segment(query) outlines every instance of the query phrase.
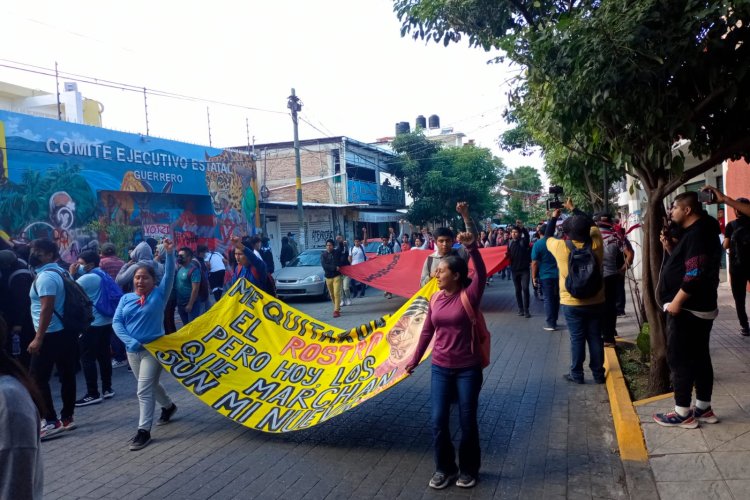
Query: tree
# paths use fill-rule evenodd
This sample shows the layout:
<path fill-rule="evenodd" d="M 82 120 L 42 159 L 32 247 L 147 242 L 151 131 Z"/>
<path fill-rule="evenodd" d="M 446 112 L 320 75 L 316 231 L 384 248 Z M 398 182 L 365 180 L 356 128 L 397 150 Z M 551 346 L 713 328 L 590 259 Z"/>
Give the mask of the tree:
<path fill-rule="evenodd" d="M 536 223 L 545 215 L 544 207 L 539 202 L 542 189 L 542 182 L 538 172 L 535 168 L 528 166 L 521 166 L 507 174 L 503 182 L 503 187 L 508 194 L 507 204 L 505 212 L 505 222 L 511 223 L 519 220 Z"/>
<path fill-rule="evenodd" d="M 524 67 L 511 92 L 511 109 L 534 130 L 554 137 L 565 149 L 617 165 L 638 179 L 647 196 L 644 226 L 643 290 L 645 307 L 651 331 L 651 361 L 650 392 L 659 393 L 668 390 L 664 320 L 655 296 L 662 253 L 658 238 L 664 214 L 663 199 L 682 184 L 728 158 L 750 157 L 750 91 L 750 3 L 743 1 L 694 0 L 629 2 L 617 0 L 555 2 L 548 0 L 395 0 L 394 8 L 402 23 L 402 33 L 451 44 L 466 34 L 471 45 L 488 49 L 501 49 L 509 60 Z M 689 151 L 697 160 L 686 170 L 684 155 L 672 153 L 672 144 L 680 137 L 690 140 Z"/>
<path fill-rule="evenodd" d="M 420 132 L 398 135 L 393 143 L 393 149 L 400 155 L 389 162 L 391 172 L 403 180 L 404 188 L 414 200 L 407 218 L 416 225 L 431 221 L 453 220 L 456 216 L 455 208 L 457 201 L 467 201 L 470 205 L 472 214 L 478 217 L 484 217 L 496 214 L 499 204 L 498 196 L 494 191 L 505 173 L 505 168 L 501 160 L 493 156 L 488 149 L 471 146 L 442 148 L 440 144 L 429 140 Z"/>

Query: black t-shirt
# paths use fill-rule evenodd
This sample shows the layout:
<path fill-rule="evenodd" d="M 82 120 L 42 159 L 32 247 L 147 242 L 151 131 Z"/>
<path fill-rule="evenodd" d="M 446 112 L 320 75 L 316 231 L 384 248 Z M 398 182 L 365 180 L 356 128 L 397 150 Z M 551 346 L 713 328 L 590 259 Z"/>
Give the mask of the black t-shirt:
<path fill-rule="evenodd" d="M 722 250 L 719 240 L 719 226 L 717 220 L 709 216 L 704 216 L 687 228 L 676 246 L 665 263 L 660 277 L 659 296 L 662 303 L 667 303 L 672 301 L 681 288 L 690 296 L 682 306 L 686 309 L 700 311 L 714 311 L 717 307 L 717 291 L 719 283 L 719 271 Z"/>
<path fill-rule="evenodd" d="M 725 238 L 730 240 L 729 250 L 731 262 L 734 262 L 734 257 L 735 245 L 731 244 L 732 237 L 737 230 L 741 227 L 743 228 L 742 231 L 750 230 L 750 217 L 742 216 L 731 222 L 726 225 L 725 230 Z M 742 261 L 750 261 L 750 255 L 743 255 Z"/>
<path fill-rule="evenodd" d="M 531 250 L 528 231 L 523 229 L 518 240 L 509 239 L 508 247 L 508 251 L 511 261 L 510 267 L 512 271 L 527 271 L 530 269 L 531 259 Z"/>

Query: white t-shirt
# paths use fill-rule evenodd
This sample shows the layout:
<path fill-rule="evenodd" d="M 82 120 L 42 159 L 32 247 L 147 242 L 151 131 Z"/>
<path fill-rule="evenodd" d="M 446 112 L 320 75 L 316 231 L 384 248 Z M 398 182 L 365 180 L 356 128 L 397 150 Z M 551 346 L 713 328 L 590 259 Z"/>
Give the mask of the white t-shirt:
<path fill-rule="evenodd" d="M 221 254 L 217 252 L 209 252 L 206 256 L 204 260 L 210 267 L 210 272 L 225 271 L 225 266 L 223 262 L 223 258 Z"/>
<path fill-rule="evenodd" d="M 364 249 L 360 246 L 361 247 L 354 246 L 351 250 L 351 255 L 352 259 L 351 264 L 354 265 L 359 264 L 365 261 L 365 254 Z"/>

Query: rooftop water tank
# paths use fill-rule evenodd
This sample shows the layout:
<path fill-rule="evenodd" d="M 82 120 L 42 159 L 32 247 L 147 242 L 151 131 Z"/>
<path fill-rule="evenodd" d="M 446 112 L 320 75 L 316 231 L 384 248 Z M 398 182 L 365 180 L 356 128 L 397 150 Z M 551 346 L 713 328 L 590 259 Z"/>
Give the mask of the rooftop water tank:
<path fill-rule="evenodd" d="M 415 129 L 426 129 L 427 127 L 427 122 L 426 118 L 422 115 L 419 115 L 418 117 L 417 115 Z"/>
<path fill-rule="evenodd" d="M 438 115 L 437 115 L 432 114 L 429 118 L 429 128 L 432 129 L 439 129 L 440 127 L 440 119 Z"/>
<path fill-rule="evenodd" d="M 409 122 L 398 122 L 396 125 L 396 134 L 397 136 L 402 134 L 409 133 L 410 131 L 410 126 Z"/>

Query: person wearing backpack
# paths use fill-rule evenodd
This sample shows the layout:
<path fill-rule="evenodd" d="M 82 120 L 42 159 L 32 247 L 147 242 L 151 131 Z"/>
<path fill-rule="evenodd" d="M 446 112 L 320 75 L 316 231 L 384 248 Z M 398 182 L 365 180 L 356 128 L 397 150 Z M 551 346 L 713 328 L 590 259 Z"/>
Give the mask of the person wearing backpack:
<path fill-rule="evenodd" d="M 480 438 L 477 417 L 479 395 L 483 379 L 483 367 L 489 363 L 489 340 L 479 309 L 486 283 L 486 269 L 477 244 L 477 232 L 469 214 L 469 205 L 460 201 L 455 209 L 463 216 L 467 231 L 458 234 L 458 240 L 464 245 L 474 266 L 474 275 L 469 279 L 467 262 L 459 255 L 448 255 L 440 260 L 436 274 L 438 291 L 433 295 L 414 355 L 406 367 L 407 373 L 412 373 L 423 357 L 433 337 L 431 391 L 435 470 L 429 482 L 431 489 L 442 489 L 455 481 L 455 485 L 462 488 L 470 488 L 476 485 L 481 462 Z M 456 392 L 458 400 L 461 432 L 457 466 L 449 419 L 452 399 Z"/>
<path fill-rule="evenodd" d="M 31 374 L 40 390 L 46 407 L 46 413 L 42 416 L 41 439 L 46 440 L 62 432 L 75 429 L 74 414 L 76 395 L 76 378 L 75 374 L 78 355 L 78 335 L 82 333 L 64 325 L 65 302 L 67 297 L 65 279 L 71 281 L 66 272 L 56 263 L 59 257 L 58 246 L 48 238 L 42 238 L 31 241 L 29 263 L 37 274 L 29 293 L 31 314 L 36 334 L 27 349 L 31 356 Z M 53 371 L 53 366 L 57 366 L 61 387 L 62 409 L 58 420 L 51 392 L 49 381 Z"/>
<path fill-rule="evenodd" d="M 723 248 L 729 251 L 729 269 L 731 289 L 735 303 L 737 315 L 740 325 L 740 335 L 745 336 L 750 336 L 750 328 L 745 304 L 746 294 L 746 287 L 750 278 L 750 218 L 735 208 L 736 219 L 725 226 L 725 237 L 723 243 Z M 750 206 L 750 201 L 746 198 L 739 198 L 735 201 Z"/>
<path fill-rule="evenodd" d="M 87 388 L 85 395 L 74 404 L 78 407 L 101 403 L 103 399 L 109 399 L 115 394 L 112 388 L 112 365 L 110 359 L 110 338 L 114 333 L 112 327 L 112 318 L 123 293 L 111 276 L 99 267 L 100 258 L 95 251 L 85 251 L 78 255 L 78 261 L 70 266 L 70 273 L 86 293 L 94 306 L 93 311 L 94 319 L 88 330 L 82 333 L 79 339 L 80 356 Z M 97 374 L 97 362 L 102 385 L 102 392 L 98 391 Z"/>
<path fill-rule="evenodd" d="M 184 326 L 200 316 L 203 312 L 203 300 L 201 297 L 202 282 L 204 279 L 200 264 L 194 257 L 193 251 L 188 247 L 181 247 L 178 253 L 177 260 L 178 268 L 175 283 L 177 310 Z M 206 281 L 205 288 L 207 291 L 207 283 Z"/>
<path fill-rule="evenodd" d="M 555 258 L 559 273 L 560 304 L 568 327 L 571 343 L 571 364 L 569 372 L 563 375 L 566 380 L 580 384 L 584 383 L 583 365 L 586 355 L 586 345 L 588 345 L 590 358 L 589 366 L 596 383 L 605 383 L 604 356 L 604 348 L 601 333 L 601 312 L 605 299 L 602 273 L 603 253 L 603 243 L 600 231 L 591 218 L 575 208 L 570 197 L 564 205 L 574 214 L 563 222 L 562 227 L 564 239 L 554 238 L 557 221 L 561 214 L 561 210 L 556 208 L 547 224 L 545 235 L 547 248 Z"/>
<path fill-rule="evenodd" d="M 0 300 L 0 312 L 7 322 L 9 332 L 5 347 L 8 353 L 21 363 L 24 368 L 29 369 L 30 356 L 26 349 L 34 336 L 35 332 L 30 310 L 30 301 L 29 294 L 33 280 L 33 274 L 28 268 L 28 264 L 20 258 L 11 250 L 0 250 L 0 297 L 4 297 L 4 300 Z"/>

